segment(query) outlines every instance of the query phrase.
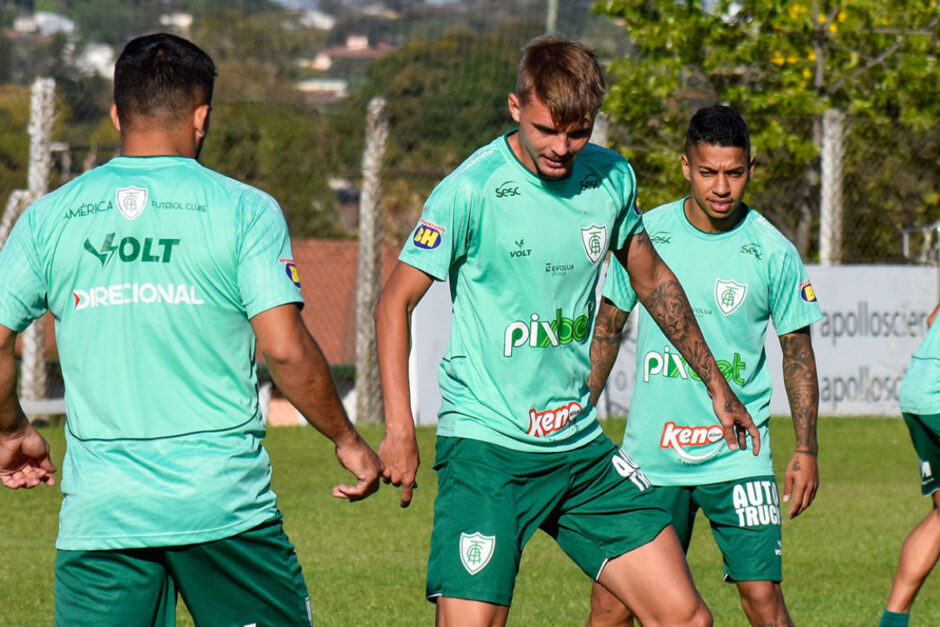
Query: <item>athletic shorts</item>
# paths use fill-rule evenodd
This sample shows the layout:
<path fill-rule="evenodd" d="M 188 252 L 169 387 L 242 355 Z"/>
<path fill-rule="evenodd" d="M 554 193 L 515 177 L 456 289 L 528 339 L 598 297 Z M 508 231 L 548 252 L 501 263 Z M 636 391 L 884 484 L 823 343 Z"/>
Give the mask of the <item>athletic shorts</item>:
<path fill-rule="evenodd" d="M 656 486 L 656 495 L 672 513 L 672 520 L 684 550 L 688 550 L 697 511 L 701 509 L 710 522 L 713 534 L 723 556 L 725 581 L 782 581 L 782 568 L 781 519 L 777 487 L 773 476 L 760 476 L 697 486 Z"/>
<path fill-rule="evenodd" d="M 441 596 L 510 605 L 523 547 L 539 527 L 549 534 L 585 573 L 596 580 L 607 561 L 652 541 L 669 523 L 669 516 L 639 468 L 604 435 L 573 451 L 539 453 L 523 452 L 476 440 L 450 437 L 437 438 L 438 495 L 435 501 L 426 597 L 432 601 Z"/>
<path fill-rule="evenodd" d="M 909 430 L 913 444 L 918 456 L 922 495 L 927 496 L 940 489 L 940 483 L 933 469 L 940 469 L 940 414 L 923 415 L 903 413 L 904 420 Z"/>
<path fill-rule="evenodd" d="M 199 627 L 244 626 L 312 626 L 312 616 L 309 597 L 294 550 L 285 533 L 279 516 L 237 536 L 206 543 L 171 547 L 92 551 L 57 551 L 55 595 L 55 623 L 57 627 L 174 627 L 176 623 L 176 598 L 181 595 L 195 622 Z"/>

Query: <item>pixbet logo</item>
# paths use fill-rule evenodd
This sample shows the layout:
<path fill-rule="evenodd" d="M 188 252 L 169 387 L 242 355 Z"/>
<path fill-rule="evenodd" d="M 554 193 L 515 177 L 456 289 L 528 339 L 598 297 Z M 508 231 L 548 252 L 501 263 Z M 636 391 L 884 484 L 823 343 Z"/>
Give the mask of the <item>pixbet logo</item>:
<path fill-rule="evenodd" d="M 592 317 L 592 310 L 589 305 L 588 313 L 573 319 L 564 316 L 561 308 L 556 309 L 555 318 L 550 321 L 540 319 L 539 314 L 535 313 L 531 314 L 529 323 L 522 321 L 515 321 L 506 326 L 504 340 L 504 357 L 512 357 L 513 349 L 526 345 L 539 348 L 555 347 L 569 344 L 573 341 L 582 342 L 587 338 L 590 332 L 590 321 Z"/>
<path fill-rule="evenodd" d="M 690 462 L 699 462 L 712 456 L 721 448 L 723 440 L 723 432 L 721 427 L 717 425 L 699 426 L 684 426 L 678 425 L 670 420 L 664 426 L 659 446 L 664 449 L 673 449 L 683 459 Z M 698 453 L 694 453 L 687 449 L 708 447 Z"/>
<path fill-rule="evenodd" d="M 108 233 L 105 238 L 100 248 L 96 248 L 88 238 L 84 243 L 84 249 L 96 257 L 104 267 L 116 252 L 122 262 L 132 262 L 138 259 L 142 262 L 153 262 L 170 263 L 173 247 L 180 243 L 181 239 L 160 238 L 145 238 L 141 240 L 130 236 L 122 238 L 118 244 L 114 244 L 116 233 Z"/>
<path fill-rule="evenodd" d="M 542 438 L 559 431 L 568 426 L 583 409 L 579 402 L 574 401 L 556 408 L 538 412 L 534 408 L 529 410 L 530 425 L 527 434 L 536 438 Z"/>
<path fill-rule="evenodd" d="M 644 357 L 644 367 L 643 382 L 649 382 L 652 376 L 661 376 L 667 378 L 677 378 L 685 380 L 691 378 L 696 381 L 700 381 L 699 377 L 693 372 L 687 368 L 687 362 L 679 355 L 670 351 L 670 346 L 665 346 L 662 354 L 651 350 Z M 735 352 L 731 360 L 716 360 L 719 370 L 726 380 L 743 387 L 747 380 L 742 375 L 746 368 L 746 364 L 739 353 Z"/>

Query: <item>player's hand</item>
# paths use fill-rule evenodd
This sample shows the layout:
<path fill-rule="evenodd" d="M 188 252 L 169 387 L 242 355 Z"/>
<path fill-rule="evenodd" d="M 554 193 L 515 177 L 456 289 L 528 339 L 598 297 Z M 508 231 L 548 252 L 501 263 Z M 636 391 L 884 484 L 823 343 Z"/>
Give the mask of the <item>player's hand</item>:
<path fill-rule="evenodd" d="M 379 480 L 383 467 L 382 461 L 369 445 L 361 438 L 357 432 L 353 432 L 354 436 L 345 441 L 336 444 L 336 455 L 340 464 L 349 471 L 359 480 L 355 487 L 343 484 L 334 487 L 331 494 L 337 498 L 343 498 L 352 502 L 364 499 L 377 491 L 380 485 Z"/>
<path fill-rule="evenodd" d="M 408 507 L 413 497 L 413 492 L 417 487 L 416 476 L 418 467 L 420 463 L 419 453 L 414 431 L 398 434 L 387 432 L 386 436 L 379 448 L 379 454 L 384 464 L 383 481 L 402 488 L 400 506 L 404 508 Z"/>
<path fill-rule="evenodd" d="M 726 382 L 719 392 L 713 395 L 713 408 L 723 428 L 725 438 L 728 448 L 733 451 L 747 449 L 747 435 L 751 435 L 751 444 L 753 456 L 758 456 L 760 448 L 760 434 L 749 413 L 738 397 L 732 391 Z"/>
<path fill-rule="evenodd" d="M 53 475 L 57 470 L 50 459 L 48 443 L 25 418 L 16 430 L 7 434 L 0 433 L 0 481 L 5 487 L 13 489 L 37 487 L 41 482 L 51 487 L 56 484 Z"/>
<path fill-rule="evenodd" d="M 786 468 L 783 503 L 793 501 L 789 513 L 789 518 L 794 518 L 807 509 L 812 503 L 815 497 L 819 483 L 817 460 L 815 455 L 805 452 L 796 452 Z"/>

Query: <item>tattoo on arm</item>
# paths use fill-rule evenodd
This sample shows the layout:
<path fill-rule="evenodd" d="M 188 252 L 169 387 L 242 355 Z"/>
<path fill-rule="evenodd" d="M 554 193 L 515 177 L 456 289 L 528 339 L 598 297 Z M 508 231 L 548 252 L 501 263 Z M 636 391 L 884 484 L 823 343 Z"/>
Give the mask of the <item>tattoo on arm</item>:
<path fill-rule="evenodd" d="M 620 348 L 623 328 L 628 317 L 628 313 L 621 310 L 605 297 L 598 310 L 595 323 L 595 327 L 590 349 L 591 371 L 588 382 L 590 390 L 590 400 L 592 404 L 596 403 L 605 385 Z"/>
<path fill-rule="evenodd" d="M 796 439 L 796 452 L 812 455 L 818 455 L 817 426 L 818 404 L 819 396 L 817 370 L 808 326 L 803 329 L 781 336 L 780 340 L 783 357 L 783 369 L 786 391 L 791 411 Z"/>

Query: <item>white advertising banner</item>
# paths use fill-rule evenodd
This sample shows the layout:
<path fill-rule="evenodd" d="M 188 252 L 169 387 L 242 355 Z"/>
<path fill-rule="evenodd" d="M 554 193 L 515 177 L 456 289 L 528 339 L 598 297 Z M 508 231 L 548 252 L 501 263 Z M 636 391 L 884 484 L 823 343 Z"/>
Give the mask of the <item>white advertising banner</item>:
<path fill-rule="evenodd" d="M 818 370 L 820 390 L 820 415 L 851 416 L 899 416 L 898 399 L 899 387 L 909 360 L 926 332 L 926 318 L 939 301 L 937 268 L 914 266 L 811 266 L 807 268 L 824 317 L 811 329 Z M 435 283 L 413 313 L 413 345 L 410 367 L 413 406 L 418 424 L 435 424 L 441 403 L 437 379 L 437 367 L 446 349 L 450 326 L 450 295 L 447 283 Z M 597 407 L 601 415 L 626 416 L 635 375 L 635 329 L 630 318 L 621 351 Z M 774 382 L 771 410 L 774 415 L 790 415 L 783 381 L 780 345 L 773 327 L 768 332 L 766 351 Z"/>

